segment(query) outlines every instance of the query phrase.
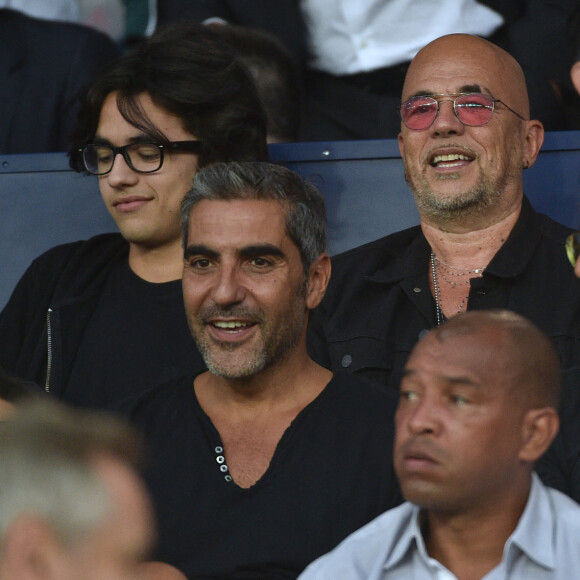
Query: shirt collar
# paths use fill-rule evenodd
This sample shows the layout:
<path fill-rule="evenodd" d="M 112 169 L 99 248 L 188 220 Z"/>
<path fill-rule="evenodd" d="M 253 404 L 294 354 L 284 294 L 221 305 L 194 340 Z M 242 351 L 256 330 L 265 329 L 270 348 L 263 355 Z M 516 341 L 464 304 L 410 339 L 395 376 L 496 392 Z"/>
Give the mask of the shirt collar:
<path fill-rule="evenodd" d="M 525 270 L 541 238 L 541 232 L 538 226 L 537 214 L 528 199 L 524 196 L 519 217 L 507 240 L 492 259 L 486 269 L 485 273 L 504 278 L 513 278 Z M 405 278 L 414 278 L 427 275 L 430 256 L 430 247 L 419 228 L 412 228 L 417 234 L 403 252 L 366 279 L 380 283 L 395 283 Z"/>
<path fill-rule="evenodd" d="M 384 564 L 384 570 L 388 570 L 398 564 L 408 553 L 415 546 L 421 554 L 427 558 L 427 554 L 421 530 L 421 512 L 419 506 L 413 505 L 411 515 L 409 519 L 409 525 L 404 528 L 387 557 Z"/>
<path fill-rule="evenodd" d="M 518 552 L 522 552 L 529 558 L 545 568 L 554 569 L 555 565 L 555 555 L 552 540 L 555 535 L 555 520 L 547 490 L 541 482 L 537 474 L 533 472 L 530 492 L 526 506 L 514 531 L 505 543 L 503 559 L 509 572 L 511 562 L 516 560 Z"/>
<path fill-rule="evenodd" d="M 528 199 L 524 196 L 520 214 L 516 223 L 506 241 L 492 259 L 486 269 L 486 273 L 505 278 L 515 277 L 526 270 L 528 263 L 531 259 L 541 238 L 541 231 L 538 225 L 537 214 Z"/>
<path fill-rule="evenodd" d="M 537 475 L 533 472 L 530 492 L 527 503 L 515 529 L 506 542 L 504 548 L 503 557 L 509 577 L 510 568 L 517 560 L 518 553 L 522 552 L 529 558 L 547 569 L 555 569 L 555 557 L 554 548 L 551 540 L 554 536 L 556 523 L 551 509 L 547 491 Z M 417 506 L 413 506 L 409 525 L 403 530 L 385 561 L 384 566 L 385 571 L 394 567 L 408 554 L 409 550 L 416 548 L 422 558 L 427 562 L 430 558 L 427 552 L 421 529 L 422 520 L 421 511 Z"/>
<path fill-rule="evenodd" d="M 430 257 L 430 247 L 422 233 L 419 227 L 415 227 L 408 231 L 413 236 L 404 249 L 399 253 L 393 254 L 393 259 L 389 259 L 386 263 L 378 268 L 375 273 L 366 278 L 373 282 L 392 284 L 409 277 L 415 278 L 427 275 Z M 387 246 L 386 250 L 391 251 L 391 248 Z"/>

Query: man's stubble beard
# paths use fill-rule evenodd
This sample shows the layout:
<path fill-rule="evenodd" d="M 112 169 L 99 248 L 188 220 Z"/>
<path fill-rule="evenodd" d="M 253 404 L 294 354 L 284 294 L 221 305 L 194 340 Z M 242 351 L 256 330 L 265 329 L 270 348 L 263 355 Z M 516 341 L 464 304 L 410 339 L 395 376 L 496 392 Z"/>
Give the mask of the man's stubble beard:
<path fill-rule="evenodd" d="M 494 206 L 501 197 L 507 183 L 509 176 L 505 174 L 500 176 L 496 179 L 491 179 L 480 173 L 477 183 L 472 187 L 450 196 L 442 197 L 433 190 L 424 175 L 417 179 L 413 179 L 405 168 L 405 178 L 413 193 L 420 214 L 428 217 L 436 221 L 440 220 L 447 221 L 482 214 L 489 208 Z M 459 179 L 457 172 L 440 177 L 440 181 Z"/>
<path fill-rule="evenodd" d="M 306 287 L 306 279 L 296 296 L 292 307 L 281 320 L 267 321 L 262 312 L 253 313 L 253 318 L 261 328 L 261 342 L 242 363 L 233 361 L 237 350 L 244 348 L 245 344 L 217 344 L 203 335 L 204 325 L 199 319 L 191 325 L 193 335 L 199 350 L 209 371 L 214 375 L 230 379 L 249 379 L 273 365 L 278 364 L 287 357 L 300 341 L 302 337 L 306 314 L 305 299 Z M 221 309 L 214 307 L 212 312 L 206 309 L 206 314 L 201 316 L 207 317 L 209 312 L 213 315 L 218 313 L 231 315 L 234 311 L 238 317 L 245 318 L 242 314 L 243 310 L 236 307 Z M 227 360 L 227 353 L 231 353 L 232 361 Z"/>

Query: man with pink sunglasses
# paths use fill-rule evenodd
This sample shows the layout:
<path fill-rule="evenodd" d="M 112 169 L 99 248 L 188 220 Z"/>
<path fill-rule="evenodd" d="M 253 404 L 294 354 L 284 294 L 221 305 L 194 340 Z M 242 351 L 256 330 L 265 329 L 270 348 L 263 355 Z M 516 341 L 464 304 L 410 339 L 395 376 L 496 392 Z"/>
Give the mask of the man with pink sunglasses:
<path fill-rule="evenodd" d="M 463 311 L 505 307 L 530 319 L 553 340 L 565 369 L 580 364 L 580 284 L 566 258 L 564 243 L 571 230 L 534 211 L 524 194 L 523 171 L 534 164 L 543 142 L 544 130 L 540 122 L 530 118 L 528 95 L 523 70 L 513 57 L 487 40 L 464 33 L 441 37 L 424 47 L 410 65 L 402 91 L 401 130 L 398 138 L 406 176 L 419 210 L 420 225 L 391 235 L 333 258 L 333 275 L 324 301 L 313 313 L 310 324 L 309 348 L 314 359 L 333 370 L 342 369 L 397 389 L 401 371 L 415 343 L 428 330 Z"/>

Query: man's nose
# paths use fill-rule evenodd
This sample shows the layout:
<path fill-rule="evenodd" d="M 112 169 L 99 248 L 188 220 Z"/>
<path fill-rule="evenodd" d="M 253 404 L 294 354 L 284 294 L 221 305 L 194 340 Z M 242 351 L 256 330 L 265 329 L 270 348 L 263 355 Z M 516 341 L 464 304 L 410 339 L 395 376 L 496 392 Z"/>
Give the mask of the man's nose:
<path fill-rule="evenodd" d="M 113 187 L 120 187 L 124 185 L 132 185 L 139 181 L 139 174 L 130 167 L 121 153 L 116 153 L 113 160 L 113 165 L 110 172 L 105 176 L 109 183 Z"/>
<path fill-rule="evenodd" d="M 242 302 L 245 296 L 245 289 L 241 280 L 241 274 L 237 265 L 232 265 L 222 264 L 219 268 L 211 294 L 212 300 L 217 304 L 221 306 Z"/>
<path fill-rule="evenodd" d="M 414 434 L 437 433 L 439 432 L 441 421 L 441 411 L 435 401 L 430 398 L 424 397 L 419 401 L 417 401 L 410 410 L 407 422 L 409 430 Z"/>
<path fill-rule="evenodd" d="M 456 115 L 454 108 L 454 102 L 449 99 L 442 99 L 438 105 L 438 111 L 436 117 L 429 130 L 433 136 L 442 136 L 462 134 L 465 127 Z"/>

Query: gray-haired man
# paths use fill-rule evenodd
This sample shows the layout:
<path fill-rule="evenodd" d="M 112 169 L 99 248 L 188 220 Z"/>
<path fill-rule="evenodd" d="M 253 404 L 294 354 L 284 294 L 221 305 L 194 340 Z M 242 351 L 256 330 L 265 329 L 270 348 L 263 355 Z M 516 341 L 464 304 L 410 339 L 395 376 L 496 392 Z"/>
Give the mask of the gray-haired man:
<path fill-rule="evenodd" d="M 146 475 L 156 503 L 160 529 L 160 557 L 194 578 L 294 578 L 313 559 L 382 509 L 400 501 L 391 461 L 394 397 L 345 374 L 334 374 L 313 362 L 306 352 L 305 337 L 309 312 L 321 301 L 331 271 L 326 249 L 325 203 L 319 191 L 284 167 L 258 162 L 218 164 L 200 170 L 182 205 L 184 252 L 183 293 L 189 326 L 210 371 L 170 382 L 142 396 L 133 406 L 132 418 L 147 431 L 153 461 Z"/>

